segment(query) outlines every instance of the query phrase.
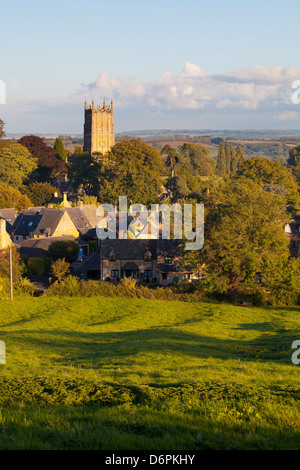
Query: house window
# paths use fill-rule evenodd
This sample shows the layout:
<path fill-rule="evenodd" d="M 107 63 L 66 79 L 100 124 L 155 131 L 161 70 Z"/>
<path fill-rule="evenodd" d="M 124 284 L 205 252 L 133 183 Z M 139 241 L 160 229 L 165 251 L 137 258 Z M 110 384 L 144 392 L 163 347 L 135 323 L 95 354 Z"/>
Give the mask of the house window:
<path fill-rule="evenodd" d="M 116 256 L 114 255 L 110 256 L 109 256 L 108 260 L 109 258 L 109 261 L 115 262 L 116 260 Z"/>
<path fill-rule="evenodd" d="M 152 270 L 145 270 L 144 273 L 144 277 L 145 279 L 149 279 L 152 278 Z"/>
<path fill-rule="evenodd" d="M 119 270 L 111 270 L 111 277 L 114 278 L 119 278 Z"/>
<path fill-rule="evenodd" d="M 165 257 L 165 261 L 164 259 L 165 264 L 172 264 L 172 257 Z"/>
<path fill-rule="evenodd" d="M 147 262 L 148 262 L 152 260 L 152 255 L 145 255 L 144 257 L 144 261 Z"/>
<path fill-rule="evenodd" d="M 167 280 L 168 278 L 168 274 L 166 273 L 162 273 L 162 278 L 163 280 Z"/>

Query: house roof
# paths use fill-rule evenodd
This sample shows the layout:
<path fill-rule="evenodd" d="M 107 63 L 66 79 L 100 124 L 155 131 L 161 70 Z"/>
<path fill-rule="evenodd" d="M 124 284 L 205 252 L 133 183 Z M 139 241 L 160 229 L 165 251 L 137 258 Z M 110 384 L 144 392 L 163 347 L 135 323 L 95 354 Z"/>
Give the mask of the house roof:
<path fill-rule="evenodd" d="M 63 209 L 55 209 L 43 208 L 38 211 L 33 209 L 21 211 L 16 221 L 14 231 L 14 235 L 28 235 L 32 232 L 32 235 L 42 235 L 46 234 L 50 235 L 54 232 L 60 221 L 63 216 Z"/>
<path fill-rule="evenodd" d="M 64 241 L 68 240 L 77 241 L 75 237 L 69 236 L 62 236 L 58 237 L 49 237 L 37 239 L 38 238 L 33 238 L 26 240 L 19 244 L 15 244 L 20 253 L 24 257 L 35 257 L 46 256 L 48 251 L 51 244 L 58 241 Z"/>
<path fill-rule="evenodd" d="M 92 227 L 92 226 L 89 221 L 81 207 L 73 207 L 71 208 L 67 208 L 65 209 L 77 229 L 81 235 L 87 234 L 88 232 Z"/>
<path fill-rule="evenodd" d="M 111 240 L 107 239 L 101 241 L 101 259 L 108 259 L 109 253 L 113 250 L 117 259 L 124 260 L 129 259 L 133 259 L 140 260 L 144 258 L 146 252 L 150 251 L 154 260 L 157 258 L 157 240 L 140 240 L 138 239 L 134 240 L 130 239 L 120 240 L 121 239 Z"/>

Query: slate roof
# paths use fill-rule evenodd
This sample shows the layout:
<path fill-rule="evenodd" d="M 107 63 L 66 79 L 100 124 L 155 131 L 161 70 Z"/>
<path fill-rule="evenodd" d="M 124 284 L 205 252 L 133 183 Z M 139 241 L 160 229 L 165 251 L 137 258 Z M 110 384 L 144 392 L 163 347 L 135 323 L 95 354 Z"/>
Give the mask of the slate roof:
<path fill-rule="evenodd" d="M 63 215 L 63 210 L 57 209 L 42 208 L 42 209 L 38 211 L 30 209 L 31 210 L 22 210 L 19 215 L 16 221 L 14 229 L 14 235 L 21 236 L 25 235 L 28 236 L 32 233 L 32 236 L 37 235 L 41 236 L 47 233 L 51 236 L 54 232 L 60 221 Z"/>
<path fill-rule="evenodd" d="M 113 249 L 116 259 L 123 260 L 130 259 L 143 260 L 145 254 L 148 250 L 151 252 L 153 259 L 157 259 L 157 240 L 138 240 L 140 239 L 133 240 L 129 239 L 121 240 L 120 239 L 112 240 L 107 239 L 101 241 L 101 259 L 108 259 L 110 251 Z"/>
<path fill-rule="evenodd" d="M 51 244 L 57 241 L 64 241 L 68 240 L 77 241 L 74 237 L 65 235 L 67 236 L 55 237 L 49 237 L 37 239 L 33 238 L 26 240 L 19 244 L 15 244 L 20 253 L 21 257 L 35 257 L 46 256 L 48 251 Z"/>

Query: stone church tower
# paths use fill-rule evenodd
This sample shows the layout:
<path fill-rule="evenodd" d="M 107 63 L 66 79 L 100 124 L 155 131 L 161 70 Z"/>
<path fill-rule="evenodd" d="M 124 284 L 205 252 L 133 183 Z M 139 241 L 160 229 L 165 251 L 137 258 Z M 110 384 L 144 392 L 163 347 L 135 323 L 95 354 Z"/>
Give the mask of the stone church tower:
<path fill-rule="evenodd" d="M 88 106 L 85 100 L 85 112 L 84 135 L 84 144 L 83 151 L 92 154 L 95 152 L 107 153 L 115 143 L 114 127 L 113 120 L 113 102 L 112 100 L 110 106 L 106 106 L 105 101 L 103 103 L 103 107 L 98 106 L 94 107 L 94 99 L 91 106 Z"/>

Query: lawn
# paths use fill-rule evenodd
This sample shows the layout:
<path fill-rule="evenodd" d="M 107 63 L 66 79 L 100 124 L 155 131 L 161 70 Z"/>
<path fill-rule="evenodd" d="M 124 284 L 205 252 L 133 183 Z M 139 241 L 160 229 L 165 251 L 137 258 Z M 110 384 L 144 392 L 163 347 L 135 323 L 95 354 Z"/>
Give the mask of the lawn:
<path fill-rule="evenodd" d="M 298 411 L 300 396 L 299 366 L 291 364 L 292 342 L 300 337 L 300 307 L 273 308 L 238 307 L 226 304 L 115 298 L 59 298 L 41 297 L 0 303 L 0 339 L 6 343 L 6 366 L 0 365 L 0 449 L 76 449 L 135 450 L 258 449 L 300 449 L 300 419 Z"/>

